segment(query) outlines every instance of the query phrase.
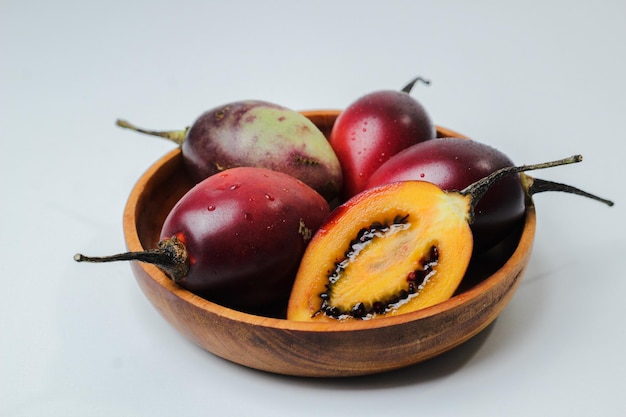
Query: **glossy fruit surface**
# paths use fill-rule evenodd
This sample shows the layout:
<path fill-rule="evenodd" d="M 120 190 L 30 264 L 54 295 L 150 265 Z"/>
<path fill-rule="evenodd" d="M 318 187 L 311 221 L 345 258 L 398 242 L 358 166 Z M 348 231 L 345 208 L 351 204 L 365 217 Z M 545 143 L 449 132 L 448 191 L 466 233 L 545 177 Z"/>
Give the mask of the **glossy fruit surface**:
<path fill-rule="evenodd" d="M 412 145 L 435 137 L 435 129 L 428 114 L 422 105 L 407 93 L 402 91 L 384 90 L 368 94 L 356 100 L 340 113 L 332 130 L 329 140 L 339 159 L 343 172 L 343 184 L 342 195 L 345 200 L 363 190 L 370 175 L 383 163 L 396 153 Z"/>
<path fill-rule="evenodd" d="M 418 180 L 396 181 L 366 190 L 337 207 L 316 233 L 305 252 L 290 296 L 287 314 L 288 319 L 307 321 L 374 319 L 412 312 L 443 302 L 454 294 L 468 269 L 473 251 L 473 235 L 469 225 L 474 221 L 477 205 L 490 189 L 501 180 L 517 173 L 580 162 L 583 157 L 575 155 L 568 158 L 544 163 L 502 168 L 458 191 L 445 191 L 433 183 Z"/>
<path fill-rule="evenodd" d="M 325 136 L 315 124 L 302 114 L 270 102 L 255 100 L 245 100 L 222 105 L 205 112 L 188 129 L 173 131 L 155 131 L 139 128 L 124 120 L 118 120 L 117 124 L 122 127 L 150 135 L 163 137 L 181 145 L 185 165 L 192 179 L 198 182 L 212 175 L 230 168 L 251 166 L 270 169 L 288 174 L 301 180 L 313 188 L 329 201 L 338 196 L 342 183 L 342 172 L 336 155 Z"/>
<path fill-rule="evenodd" d="M 477 141 L 455 138 L 440 138 L 415 145 L 397 154 L 379 168 L 368 180 L 366 188 L 374 187 L 395 181 L 416 180 L 428 181 L 445 190 L 460 190 L 501 168 L 513 166 L 513 162 L 501 151 Z M 475 207 L 475 219 L 471 227 L 474 234 L 476 251 L 480 251 L 489 248 L 507 236 L 523 219 L 525 208 L 525 192 L 518 175 L 511 175 L 494 184 Z"/>
<path fill-rule="evenodd" d="M 294 176 L 312 187 L 329 200 L 339 192 L 342 182 L 342 174 L 338 159 L 321 131 L 308 119 L 299 113 L 276 104 L 260 101 L 240 101 L 215 108 L 202 114 L 190 128 L 182 145 L 182 149 L 187 168 L 195 179 L 199 180 L 229 168 L 243 166 L 255 166 L 279 171 Z"/>
<path fill-rule="evenodd" d="M 227 305 L 244 307 L 263 305 L 286 297 L 289 291 L 301 257 L 307 244 L 329 211 L 327 202 L 319 194 L 299 180 L 285 174 L 261 168 L 242 167 L 230 169 L 210 177 L 195 186 L 176 204 L 164 222 L 161 233 L 161 240 L 176 236 L 184 243 L 189 254 L 189 269 L 185 277 L 178 281 L 179 285 L 193 292 Z"/>
<path fill-rule="evenodd" d="M 536 222 L 534 206 L 529 203 L 521 235 L 510 236 L 510 253 L 504 258 L 506 262 L 497 266 L 475 265 L 476 278 L 457 295 L 437 305 L 414 312 L 374 321 L 354 320 L 347 323 L 337 321 L 318 323 L 284 320 L 284 315 L 257 315 L 227 308 L 197 296 L 174 283 L 158 267 L 134 261 L 130 266 L 142 291 L 158 312 L 179 332 L 204 349 L 220 357 L 255 369 L 282 374 L 315 377 L 342 377 L 377 373 L 405 367 L 441 354 L 468 340 L 494 321 L 512 298 L 521 281 L 531 253 Z M 164 156 L 143 174 L 131 191 L 124 213 L 124 231 L 127 248 L 132 251 L 143 251 L 156 245 L 164 219 L 175 203 L 193 184 L 187 177 L 180 149 L 176 149 Z M 338 111 L 321 111 L 305 112 L 324 132 L 329 132 Z M 441 137 L 459 135 L 439 127 Z"/>
<path fill-rule="evenodd" d="M 513 297 L 523 278 L 525 269 L 531 256 L 536 222 L 534 206 L 529 205 L 523 232 L 512 244 L 515 249 L 502 267 L 486 273 L 476 286 L 469 288 L 463 293 L 435 306 L 382 320 L 355 320 L 348 322 L 304 322 L 285 320 L 285 311 L 269 316 L 265 314 L 251 314 L 224 307 L 195 295 L 176 284 L 155 266 L 135 261 L 129 265 L 142 292 L 161 316 L 183 336 L 214 355 L 251 368 L 275 373 L 308 377 L 342 377 L 378 373 L 409 366 L 441 354 L 468 340 L 492 323 Z M 180 150 L 175 149 L 159 160 L 140 177 L 130 193 L 123 217 L 126 243 L 130 251 L 141 251 L 154 246 L 159 239 L 161 226 L 175 199 L 189 188 Z M 315 123 L 325 126 L 335 112 L 308 112 Z"/>

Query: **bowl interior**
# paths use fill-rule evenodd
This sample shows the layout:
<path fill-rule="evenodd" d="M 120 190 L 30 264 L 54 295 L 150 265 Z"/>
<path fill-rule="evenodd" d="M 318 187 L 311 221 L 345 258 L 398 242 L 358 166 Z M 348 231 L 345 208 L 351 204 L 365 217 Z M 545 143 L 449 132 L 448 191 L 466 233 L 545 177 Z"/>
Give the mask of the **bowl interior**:
<path fill-rule="evenodd" d="M 285 305 L 278 305 L 266 311 L 242 312 L 224 307 L 199 297 L 177 286 L 154 266 L 132 263 L 133 272 L 144 293 L 161 315 L 184 335 L 208 351 L 231 361 L 260 370 L 298 376 L 353 376 L 385 371 L 413 364 L 444 352 L 471 338 L 494 320 L 511 298 L 523 274 L 530 255 L 535 227 L 535 208 L 529 200 L 525 222 L 502 243 L 473 262 L 457 294 L 448 301 L 416 312 L 372 321 L 357 321 L 349 323 L 306 323 L 284 320 Z M 133 251 L 154 248 L 159 239 L 161 226 L 170 209 L 194 184 L 185 172 L 181 153 L 178 149 L 169 153 L 151 167 L 138 182 L 130 195 L 124 216 L 124 227 L 128 249 Z M 327 136 L 339 111 L 304 112 Z M 438 136 L 463 136 L 446 128 L 438 128 Z"/>

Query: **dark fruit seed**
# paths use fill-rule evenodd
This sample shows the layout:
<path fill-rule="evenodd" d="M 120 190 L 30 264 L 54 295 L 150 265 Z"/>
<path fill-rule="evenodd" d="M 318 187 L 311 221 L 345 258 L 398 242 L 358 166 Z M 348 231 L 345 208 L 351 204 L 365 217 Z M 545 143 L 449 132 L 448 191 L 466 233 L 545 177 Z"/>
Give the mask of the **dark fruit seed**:
<path fill-rule="evenodd" d="M 367 313 L 366 309 L 363 303 L 359 302 L 353 308 L 351 312 L 351 315 L 356 318 L 360 318 L 364 317 Z"/>
<path fill-rule="evenodd" d="M 372 222 L 371 229 L 377 230 L 375 229 L 381 229 L 385 227 L 382 223 L 378 222 L 374 222 L 373 224 Z"/>
<path fill-rule="evenodd" d="M 377 314 L 381 314 L 385 312 L 385 306 L 380 302 L 375 302 L 372 307 L 372 311 Z"/>
<path fill-rule="evenodd" d="M 438 251 L 437 247 L 433 245 L 430 250 L 430 259 L 433 261 L 437 261 L 439 257 Z"/>
<path fill-rule="evenodd" d="M 394 224 L 402 224 L 406 223 L 406 222 L 408 218 L 408 214 L 404 216 L 398 215 L 394 218 Z"/>
<path fill-rule="evenodd" d="M 425 270 L 416 270 L 415 273 L 415 284 L 418 285 L 418 286 L 423 284 L 427 274 Z"/>
<path fill-rule="evenodd" d="M 339 317 L 341 314 L 340 310 L 338 308 L 334 307 L 333 307 L 327 312 L 333 317 Z"/>

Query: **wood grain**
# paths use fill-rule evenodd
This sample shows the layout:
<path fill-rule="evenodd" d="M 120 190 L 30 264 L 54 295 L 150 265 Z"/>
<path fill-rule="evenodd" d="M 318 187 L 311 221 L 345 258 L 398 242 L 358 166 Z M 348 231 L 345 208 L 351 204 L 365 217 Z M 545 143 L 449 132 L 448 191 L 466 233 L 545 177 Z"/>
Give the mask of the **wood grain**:
<path fill-rule="evenodd" d="M 413 313 L 375 320 L 344 323 L 304 323 L 232 310 L 199 297 L 177 286 L 155 266 L 132 262 L 131 268 L 143 292 L 158 312 L 183 335 L 209 352 L 230 361 L 252 368 L 280 374 L 311 377 L 345 377 L 383 372 L 411 365 L 443 353 L 468 340 L 489 325 L 505 307 L 518 287 L 530 257 L 535 232 L 536 220 L 534 207 L 529 200 L 524 227 L 509 239 L 508 245 L 511 255 L 503 265 L 493 265 L 485 261 L 485 268 L 477 267 L 475 275 L 461 291 L 446 302 Z M 193 184 L 185 173 L 181 153 L 177 148 L 151 166 L 138 181 L 130 194 L 124 214 L 124 231 L 128 249 L 135 251 L 155 247 L 163 221 L 173 205 Z M 329 133 L 338 111 L 319 111 L 302 112 L 317 124 L 324 133 Z M 438 136 L 463 136 L 453 131 L 438 127 Z"/>

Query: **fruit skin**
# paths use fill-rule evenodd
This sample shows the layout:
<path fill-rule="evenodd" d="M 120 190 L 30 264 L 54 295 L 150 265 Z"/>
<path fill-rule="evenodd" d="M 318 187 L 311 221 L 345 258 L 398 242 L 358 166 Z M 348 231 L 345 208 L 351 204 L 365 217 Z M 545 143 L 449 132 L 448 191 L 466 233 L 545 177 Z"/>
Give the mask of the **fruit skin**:
<path fill-rule="evenodd" d="M 329 200 L 338 195 L 342 182 L 342 174 L 338 159 L 324 135 L 311 121 L 301 114 L 279 105 L 263 101 L 248 100 L 235 102 L 219 106 L 202 114 L 189 129 L 182 146 L 185 164 L 191 176 L 197 181 L 201 180 L 226 169 L 241 166 L 253 166 L 280 171 L 298 178 L 313 188 Z"/>
<path fill-rule="evenodd" d="M 287 298 L 301 258 L 312 235 L 329 213 L 328 204 L 324 198 L 304 183 L 286 174 L 261 168 L 241 167 L 227 170 L 206 179 L 195 186 L 181 198 L 168 215 L 162 227 L 161 240 L 176 236 L 185 244 L 189 257 L 189 269 L 185 277 L 178 281 L 179 285 L 210 300 L 235 308 L 246 309 L 261 307 Z"/>
<path fill-rule="evenodd" d="M 436 137 L 435 127 L 423 106 L 405 91 L 382 90 L 365 95 L 355 101 L 340 113 L 331 132 L 329 141 L 339 159 L 343 172 L 342 198 L 348 199 L 364 189 L 369 176 L 383 163 L 400 151 L 410 146 Z"/>
<path fill-rule="evenodd" d="M 408 148 L 391 158 L 384 164 L 369 178 L 366 187 L 370 188 L 397 181 L 414 180 L 428 181 L 445 190 L 461 190 L 478 180 L 501 168 L 513 166 L 513 162 L 501 151 L 477 141 L 457 138 L 438 138 L 431 141 L 421 143 Z M 492 186 L 475 207 L 475 219 L 471 226 L 474 234 L 475 252 L 481 252 L 491 247 L 503 239 L 524 220 L 526 194 L 518 175 L 510 175 Z"/>
<path fill-rule="evenodd" d="M 345 258 L 351 243 L 360 230 L 367 228 L 374 222 L 384 223 L 399 216 L 407 216 L 407 228 L 374 242 L 356 256 L 356 271 L 346 268 L 347 276 L 353 283 L 342 298 L 364 301 L 374 299 L 387 292 L 389 287 L 406 285 L 407 276 L 414 271 L 420 260 L 426 256 L 434 244 L 439 252 L 435 273 L 420 292 L 400 306 L 382 314 L 372 314 L 364 318 L 370 319 L 390 316 L 417 310 L 439 303 L 451 297 L 462 280 L 472 254 L 472 236 L 467 217 L 471 198 L 455 193 L 446 193 L 434 185 L 423 181 L 407 181 L 389 184 L 363 191 L 335 209 L 318 230 L 303 256 L 288 304 L 287 319 L 301 321 L 346 321 L 358 319 L 345 313 L 336 318 L 321 312 L 323 302 L 321 295 L 327 291 L 328 278 Z"/>

